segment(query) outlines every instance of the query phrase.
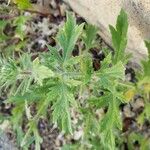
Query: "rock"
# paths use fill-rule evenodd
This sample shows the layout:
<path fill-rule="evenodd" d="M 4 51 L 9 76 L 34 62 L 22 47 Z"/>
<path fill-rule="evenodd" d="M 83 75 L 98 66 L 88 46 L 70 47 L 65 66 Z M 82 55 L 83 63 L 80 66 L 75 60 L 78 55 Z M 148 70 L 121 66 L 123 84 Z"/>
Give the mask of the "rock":
<path fill-rule="evenodd" d="M 15 148 L 15 147 L 11 141 L 9 141 L 9 140 L 5 134 L 1 132 L 0 133 L 0 150 L 17 150 L 17 148 Z"/>
<path fill-rule="evenodd" d="M 139 62 L 139 60 L 145 58 L 147 55 L 147 51 L 146 49 L 143 41 L 146 39 L 150 39 L 150 1 L 148 0 L 97 0 L 65 0 L 72 8 L 75 11 L 80 15 L 85 18 L 88 22 L 96 25 L 99 26 L 100 30 L 100 34 L 101 36 L 105 41 L 107 43 L 111 46 L 112 45 L 111 40 L 111 36 L 109 30 L 109 24 L 114 25 L 115 25 L 117 17 L 122 7 L 123 8 L 124 8 L 128 15 L 129 20 L 128 41 L 127 51 L 132 53 L 133 55 L 133 59 L 135 62 Z"/>

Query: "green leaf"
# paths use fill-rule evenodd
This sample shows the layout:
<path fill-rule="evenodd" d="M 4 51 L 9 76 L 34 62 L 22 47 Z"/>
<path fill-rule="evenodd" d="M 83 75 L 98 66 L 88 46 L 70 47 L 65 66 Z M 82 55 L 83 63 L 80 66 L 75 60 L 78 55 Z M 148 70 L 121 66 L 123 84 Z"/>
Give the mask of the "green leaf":
<path fill-rule="evenodd" d="M 61 63 L 62 63 L 62 58 L 59 53 L 57 49 L 58 48 L 52 47 L 49 45 L 47 45 L 47 46 L 49 50 L 51 55 L 50 54 L 50 58 L 52 62 L 56 60 Z"/>
<path fill-rule="evenodd" d="M 112 94 L 110 93 L 106 93 L 108 94 L 100 97 L 94 97 L 94 96 L 90 98 L 88 99 L 90 100 L 88 100 L 90 104 L 96 106 L 96 108 L 103 108 L 107 106 L 108 106 L 109 102 L 110 98 L 111 100 Z"/>
<path fill-rule="evenodd" d="M 23 41 L 25 37 L 25 32 L 26 28 L 25 24 L 27 21 L 29 17 L 25 16 L 20 16 L 16 18 L 13 23 L 16 27 L 15 32 L 15 37 L 19 38 Z"/>
<path fill-rule="evenodd" d="M 107 89 L 112 92 L 114 91 L 112 90 L 114 90 L 117 83 L 116 81 L 119 80 L 117 79 L 124 80 L 125 78 L 125 68 L 121 62 L 120 62 L 115 65 L 109 68 L 103 69 L 97 72 L 97 76 L 99 76 L 99 84 L 106 89 Z"/>
<path fill-rule="evenodd" d="M 41 65 L 38 58 L 36 58 L 33 62 L 33 73 L 32 73 L 34 77 L 35 81 L 39 82 L 38 83 L 38 84 L 42 85 L 42 83 L 43 79 L 50 78 L 50 77 L 54 77 L 54 72 L 47 67 L 43 65 Z"/>
<path fill-rule="evenodd" d="M 8 37 L 3 33 L 5 32 L 3 32 L 8 22 L 9 21 L 0 20 L 0 42 L 5 42 L 3 41 L 7 40 Z"/>
<path fill-rule="evenodd" d="M 69 13 L 67 13 L 67 20 L 63 28 L 59 30 L 59 34 L 58 32 L 56 39 L 62 49 L 63 53 L 63 61 L 67 60 L 70 56 L 71 58 L 71 54 L 73 50 L 77 40 L 79 37 L 81 33 L 83 28 L 83 24 L 79 25 L 76 24 L 76 21 L 74 16 Z"/>
<path fill-rule="evenodd" d="M 17 4 L 18 8 L 21 9 L 26 9 L 31 8 L 32 5 L 31 4 L 29 0 L 13 0 L 14 3 Z"/>
<path fill-rule="evenodd" d="M 91 56 L 87 54 L 86 54 L 82 56 L 80 61 L 80 65 L 82 66 L 80 66 L 82 77 L 83 77 L 82 82 L 83 80 L 84 84 L 88 84 L 88 82 L 90 82 L 93 71 L 92 60 Z"/>
<path fill-rule="evenodd" d="M 3 87 L 8 88 L 10 85 L 15 84 L 16 84 L 17 78 L 17 76 L 19 72 L 19 70 L 16 63 L 13 59 L 6 60 L 6 59 L 1 57 L 0 62 L 0 75 L 1 73 L 0 78 L 0 89 L 5 88 Z"/>
<path fill-rule="evenodd" d="M 74 86 L 78 86 L 82 84 L 82 82 L 78 80 L 70 79 L 66 79 L 65 81 L 66 82 L 64 83 L 70 87 Z"/>
<path fill-rule="evenodd" d="M 104 75 L 102 76 L 105 76 L 109 78 L 121 79 L 124 80 L 125 78 L 125 68 L 123 64 L 121 63 L 123 62 L 118 62 L 117 64 L 109 68 L 105 69 L 101 71 L 103 73 L 100 73 Z"/>
<path fill-rule="evenodd" d="M 145 41 L 145 45 L 148 51 L 148 57 L 150 61 L 150 42 L 149 41 Z"/>
<path fill-rule="evenodd" d="M 112 37 L 112 41 L 115 52 L 113 60 L 114 65 L 115 64 L 120 61 L 124 62 L 126 58 L 125 50 L 127 43 L 127 36 L 128 24 L 128 20 L 127 15 L 124 11 L 123 9 L 122 9 L 119 16 L 118 17 L 116 26 L 116 30 L 113 26 L 110 25 L 109 27 L 111 32 Z"/>
<path fill-rule="evenodd" d="M 110 64 L 111 66 L 112 60 L 112 54 L 110 52 L 104 59 L 101 64 L 101 70 L 108 68 L 109 68 Z"/>
<path fill-rule="evenodd" d="M 41 144 L 43 140 L 42 139 L 40 136 L 36 125 L 33 127 L 32 128 L 35 140 L 35 150 L 41 150 Z"/>
<path fill-rule="evenodd" d="M 115 127 L 119 127 L 117 128 L 122 129 L 122 124 L 121 117 L 119 111 L 119 105 L 118 101 L 115 96 L 112 96 L 111 100 L 110 98 L 109 101 L 109 106 L 107 112 L 105 116 L 100 123 L 100 128 L 102 133 L 101 134 L 102 142 L 104 146 L 105 147 L 110 150 L 115 150 L 115 138 L 114 131 Z"/>
<path fill-rule="evenodd" d="M 122 128 L 121 121 L 121 119 L 118 106 L 119 106 L 119 103 L 115 96 L 111 96 L 113 97 L 109 100 L 109 105 L 107 113 L 103 120 L 101 122 L 101 129 L 102 131 L 108 128 L 108 129 L 111 128 L 116 127 L 116 126 L 120 129 Z"/>
<path fill-rule="evenodd" d="M 109 150 L 115 150 L 115 137 L 112 130 L 110 129 L 106 130 L 104 130 L 101 134 L 101 142 L 104 148 L 104 149 Z"/>
<path fill-rule="evenodd" d="M 85 45 L 87 50 L 89 50 L 91 48 L 96 46 L 96 33 L 97 35 L 98 28 L 92 25 L 87 24 L 85 27 L 85 29 L 83 33 L 82 39 Z"/>
<path fill-rule="evenodd" d="M 69 90 L 67 86 L 63 83 L 59 83 L 59 84 L 51 88 L 50 87 L 50 92 L 48 94 L 50 99 L 51 98 L 53 100 L 53 104 L 52 108 L 53 110 L 52 116 L 53 114 L 53 121 L 58 123 L 62 129 L 65 133 L 72 133 L 71 119 L 70 112 L 70 107 L 69 107 L 71 103 L 73 106 L 77 106 L 77 105 L 74 98 L 73 94 Z M 56 96 L 56 100 L 55 98 Z M 52 96 L 53 95 L 55 96 Z"/>
<path fill-rule="evenodd" d="M 23 119 L 23 115 L 25 110 L 24 107 L 24 102 L 22 101 L 21 103 L 14 108 L 13 107 L 12 113 L 11 122 L 13 126 L 13 130 L 16 132 L 17 138 L 16 136 L 17 140 L 16 138 L 18 146 L 20 146 L 21 140 L 22 140 L 24 135 L 23 131 L 21 127 Z"/>
<path fill-rule="evenodd" d="M 143 71 L 143 75 L 141 76 L 145 75 L 143 76 L 146 77 L 150 78 L 150 68 L 149 70 L 150 66 L 150 60 L 146 61 L 145 60 L 141 61 Z"/>
<path fill-rule="evenodd" d="M 148 53 L 148 58 L 141 61 L 141 65 L 142 71 L 140 70 L 138 73 L 138 81 L 139 79 L 138 83 L 138 87 L 141 88 L 143 86 L 145 90 L 143 91 L 146 92 L 145 86 L 146 87 L 147 86 L 148 88 L 147 84 L 148 86 L 150 82 L 150 68 L 149 70 L 150 66 L 150 42 L 146 41 L 145 42 L 145 46 L 147 47 Z"/>

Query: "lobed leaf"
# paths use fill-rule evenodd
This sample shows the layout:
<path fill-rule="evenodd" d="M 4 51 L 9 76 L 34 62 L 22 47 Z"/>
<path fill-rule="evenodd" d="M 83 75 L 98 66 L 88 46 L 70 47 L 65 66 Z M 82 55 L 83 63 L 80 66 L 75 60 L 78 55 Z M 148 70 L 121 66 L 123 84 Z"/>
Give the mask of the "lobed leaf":
<path fill-rule="evenodd" d="M 82 39 L 85 45 L 87 50 L 90 50 L 88 49 L 92 48 L 96 46 L 96 36 L 98 29 L 98 28 L 93 25 L 89 25 L 89 24 L 85 26 L 85 29 L 83 33 Z"/>
<path fill-rule="evenodd" d="M 77 40 L 82 32 L 83 26 L 83 24 L 79 25 L 76 24 L 75 17 L 69 13 L 67 13 L 67 20 L 63 28 L 61 29 L 60 30 L 57 35 L 56 39 L 61 48 L 63 52 L 63 61 L 67 60 L 70 57 L 75 45 L 77 41 Z"/>
<path fill-rule="evenodd" d="M 121 62 L 125 61 L 126 57 L 125 50 L 127 43 L 127 36 L 128 24 L 128 20 L 127 15 L 124 11 L 123 9 L 122 9 L 119 16 L 118 17 L 116 26 L 116 30 L 113 26 L 110 25 L 109 27 L 111 32 L 112 37 L 112 41 L 115 52 L 113 60 L 114 65 L 115 64 L 120 61 L 123 61 Z"/>

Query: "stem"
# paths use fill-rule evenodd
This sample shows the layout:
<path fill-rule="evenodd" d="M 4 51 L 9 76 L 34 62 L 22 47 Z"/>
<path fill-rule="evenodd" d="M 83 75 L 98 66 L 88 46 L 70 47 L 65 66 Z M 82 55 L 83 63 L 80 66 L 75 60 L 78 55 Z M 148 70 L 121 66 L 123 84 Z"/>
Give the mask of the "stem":
<path fill-rule="evenodd" d="M 126 84 L 119 82 L 118 84 L 125 87 L 133 88 L 133 86 L 131 85 Z"/>
<path fill-rule="evenodd" d="M 32 131 L 33 126 L 34 128 L 34 122 L 35 124 L 38 120 L 40 115 L 43 110 L 43 108 L 44 110 L 46 105 L 47 107 L 49 102 L 46 98 L 43 104 L 42 104 L 39 110 L 36 115 L 37 116 L 33 116 L 35 117 L 31 120 L 30 119 L 31 123 L 30 121 L 30 126 L 22 141 L 21 144 L 22 148 L 26 143 L 26 140 Z"/>
<path fill-rule="evenodd" d="M 39 11 L 33 10 L 25 9 L 23 10 L 31 13 L 33 13 L 38 14 L 46 17 L 50 17 L 51 14 L 49 13 L 43 13 Z"/>
<path fill-rule="evenodd" d="M 0 20 L 9 20 L 14 18 L 18 16 L 19 15 L 0 15 Z"/>

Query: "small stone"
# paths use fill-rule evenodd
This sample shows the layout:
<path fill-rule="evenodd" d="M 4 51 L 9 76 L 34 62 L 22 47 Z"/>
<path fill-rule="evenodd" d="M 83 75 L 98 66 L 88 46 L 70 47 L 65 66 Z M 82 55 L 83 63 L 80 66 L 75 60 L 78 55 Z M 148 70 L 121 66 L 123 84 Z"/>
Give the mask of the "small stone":
<path fill-rule="evenodd" d="M 128 117 L 133 117 L 134 115 L 134 114 L 131 110 L 129 105 L 125 105 L 127 106 L 124 106 L 123 111 L 125 116 Z"/>
<path fill-rule="evenodd" d="M 74 134 L 74 140 L 78 140 L 82 137 L 83 133 L 83 130 L 81 128 L 79 131 L 75 131 Z"/>

